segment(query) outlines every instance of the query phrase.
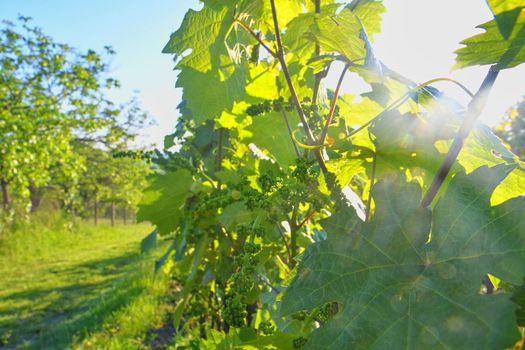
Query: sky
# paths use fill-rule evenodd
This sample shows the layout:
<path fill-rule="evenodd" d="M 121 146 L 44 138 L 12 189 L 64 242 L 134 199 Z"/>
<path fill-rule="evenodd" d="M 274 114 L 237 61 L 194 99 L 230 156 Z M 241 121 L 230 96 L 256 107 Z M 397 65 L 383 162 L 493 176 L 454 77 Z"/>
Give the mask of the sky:
<path fill-rule="evenodd" d="M 105 45 L 111 45 L 117 53 L 111 60 L 111 74 L 122 82 L 122 88 L 109 96 L 118 102 L 124 102 L 137 92 L 143 108 L 155 118 L 157 124 L 144 130 L 140 140 L 144 144 L 162 145 L 163 136 L 172 131 L 177 119 L 176 107 L 181 100 L 181 91 L 175 88 L 176 74 L 171 56 L 160 53 L 171 33 L 178 28 L 186 11 L 190 8 L 200 8 L 197 0 L 98 0 L 82 1 L 60 0 L 0 0 L 0 19 L 15 20 L 18 14 L 32 17 L 35 24 L 56 41 L 65 43 L 82 50 L 90 48 L 101 51 Z M 436 77 L 449 77 L 460 81 L 475 92 L 488 70 L 488 66 L 467 68 L 455 71 L 450 70 L 454 63 L 454 50 L 460 48 L 459 41 L 482 31 L 475 26 L 491 19 L 491 14 L 484 0 L 384 0 L 388 11 L 383 17 L 382 33 L 376 36 L 374 46 L 377 56 L 389 67 L 417 82 L 423 82 Z M 480 119 L 490 125 L 497 124 L 508 108 L 517 102 L 525 93 L 525 64 L 501 73 Z M 364 84 L 358 77 L 347 76 L 342 88 L 348 92 L 363 92 Z M 447 84 L 439 83 L 437 87 L 463 102 L 469 102 L 460 90 Z M 327 86 L 335 85 L 339 69 L 333 69 L 326 82 Z"/>

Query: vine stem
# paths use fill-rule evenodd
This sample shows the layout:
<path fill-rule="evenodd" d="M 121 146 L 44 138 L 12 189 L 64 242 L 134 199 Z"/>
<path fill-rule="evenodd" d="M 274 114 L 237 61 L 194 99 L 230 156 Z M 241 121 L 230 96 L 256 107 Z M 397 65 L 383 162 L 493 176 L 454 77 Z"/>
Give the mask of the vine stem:
<path fill-rule="evenodd" d="M 279 223 L 277 223 L 277 227 L 281 237 L 284 243 L 289 259 L 289 261 L 292 261 L 293 259 L 293 255 L 292 255 L 290 247 L 282 230 Z"/>
<path fill-rule="evenodd" d="M 480 87 L 472 99 L 468 106 L 468 109 L 462 124 L 455 137 L 453 143 L 448 152 L 424 197 L 421 204 L 424 208 L 430 206 L 447 176 L 452 166 L 456 160 L 464 144 L 464 142 L 475 124 L 476 119 L 481 113 L 485 105 L 490 92 L 498 76 L 499 71 L 495 66 L 491 66 L 487 74 Z"/>
<path fill-rule="evenodd" d="M 250 26 L 241 20 L 235 17 L 234 22 L 238 23 L 248 32 L 257 40 L 259 44 L 265 48 L 271 56 L 277 58 L 277 54 L 256 34 Z"/>
<path fill-rule="evenodd" d="M 291 218 L 289 222 L 290 224 L 290 238 L 291 236 L 290 244 L 291 254 L 294 258 L 297 254 L 297 232 L 299 228 L 297 225 L 298 207 L 299 209 L 298 205 L 295 205 L 293 209 Z M 295 263 L 295 262 L 292 258 L 291 263 L 293 267 Z"/>
<path fill-rule="evenodd" d="M 218 141 L 217 161 L 216 167 L 217 171 L 220 171 L 222 168 L 222 150 L 224 134 L 224 128 L 220 128 L 219 130 Z M 219 178 L 218 183 L 218 187 L 220 190 L 221 186 L 221 182 Z"/>
<path fill-rule="evenodd" d="M 277 58 L 280 64 L 293 100 L 294 105 L 302 124 L 309 143 L 310 144 L 315 144 L 315 140 L 312 132 L 307 122 L 305 114 L 302 108 L 297 94 L 295 89 L 284 57 L 284 53 L 276 11 L 275 0 L 270 0 L 276 40 L 277 44 Z M 316 150 L 314 153 L 321 169 L 325 175 L 328 173 L 324 160 L 319 150 Z"/>
<path fill-rule="evenodd" d="M 287 129 L 292 141 L 293 146 L 296 154 L 299 159 L 301 155 L 300 154 L 297 144 L 293 135 L 293 132 L 289 123 L 286 113 L 284 109 L 281 109 L 282 116 L 286 124 Z"/>
<path fill-rule="evenodd" d="M 318 72 L 318 73 L 314 75 L 314 83 L 312 100 L 312 104 L 316 104 L 321 83 L 321 79 L 322 79 L 326 72 Z M 320 0 L 314 0 L 315 6 L 315 14 L 319 14 L 321 10 L 321 7 Z M 319 56 L 321 52 L 319 44 L 315 44 L 315 57 Z"/>
<path fill-rule="evenodd" d="M 327 135 L 328 129 L 332 121 L 336 106 L 339 95 L 340 89 L 346 73 L 348 69 L 348 65 L 349 64 L 345 65 L 337 83 L 333 98 L 331 104 L 328 117 L 326 121 L 325 125 L 322 131 L 320 138 L 318 142 L 319 145 L 323 145 L 326 137 Z"/>
<path fill-rule="evenodd" d="M 371 217 L 371 208 L 372 196 L 372 192 L 375 182 L 376 170 L 377 156 L 377 152 L 374 152 L 373 156 L 372 167 L 372 172 L 370 182 L 370 187 L 368 195 L 366 210 L 366 215 L 365 222 L 369 222 Z"/>
<path fill-rule="evenodd" d="M 317 211 L 313 210 L 312 211 L 308 213 L 300 223 L 299 223 L 297 227 L 299 228 L 303 226 L 316 212 Z"/>
<path fill-rule="evenodd" d="M 237 18 L 233 21 L 238 23 L 258 41 L 260 45 L 264 47 L 271 56 L 275 58 L 278 58 L 277 54 L 271 49 L 269 47 L 255 32 L 251 27 L 240 19 Z M 298 158 L 301 156 L 299 150 L 292 134 L 292 130 L 285 112 L 286 111 L 282 110 L 282 115 L 287 127 L 289 135 L 290 135 L 295 152 Z"/>
<path fill-rule="evenodd" d="M 459 86 L 463 90 L 472 98 L 475 96 L 469 89 L 462 84 L 452 79 L 448 78 L 436 78 L 427 81 L 416 86 L 408 91 L 386 107 L 381 112 L 364 124 L 355 130 L 350 133 L 347 137 L 348 139 L 369 126 L 374 122 L 385 114 L 385 113 L 397 108 L 404 104 L 410 97 L 410 95 L 414 93 L 427 86 L 436 82 L 444 81 L 453 83 Z M 402 83 L 413 83 L 403 79 Z"/>

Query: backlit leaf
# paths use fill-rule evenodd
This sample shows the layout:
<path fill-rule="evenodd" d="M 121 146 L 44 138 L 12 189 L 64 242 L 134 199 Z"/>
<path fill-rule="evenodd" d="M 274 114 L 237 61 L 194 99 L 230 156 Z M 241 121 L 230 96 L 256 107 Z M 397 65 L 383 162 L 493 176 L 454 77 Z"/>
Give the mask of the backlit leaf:
<path fill-rule="evenodd" d="M 405 183 L 403 179 L 383 181 L 373 189 L 376 206 L 376 212 L 371 222 L 363 225 L 361 232 L 329 232 L 328 239 L 312 245 L 304 255 L 295 280 L 284 295 L 282 311 L 286 314 L 313 308 L 335 301 L 343 305 L 341 312 L 309 335 L 304 349 L 496 349 L 512 346 L 519 336 L 515 324 L 515 306 L 509 299 L 509 294 L 483 295 L 479 293 L 481 279 L 487 272 L 513 283 L 520 283 L 525 271 L 525 238 L 521 229 L 525 223 L 525 197 L 515 198 L 492 208 L 490 204 L 490 197 L 495 187 L 512 170 L 513 166 L 499 166 L 494 168 L 482 167 L 469 175 L 459 174 L 453 179 L 446 193 L 439 201 L 433 213 L 420 207 L 421 191 L 417 184 Z M 432 241 L 427 243 L 432 225 Z"/>
<path fill-rule="evenodd" d="M 467 66 L 496 64 L 499 69 L 511 68 L 525 62 L 525 11 L 522 10 L 517 18 L 512 30 L 507 39 L 502 35 L 495 20 L 490 21 L 479 26 L 486 32 L 473 36 L 460 42 L 466 46 L 456 50 L 456 68 L 462 68 Z"/>
<path fill-rule="evenodd" d="M 182 208 L 187 198 L 191 195 L 190 188 L 193 182 L 191 174 L 189 171 L 182 169 L 162 175 L 157 175 L 149 187 L 145 190 L 143 198 L 139 206 L 139 210 L 137 214 L 137 219 L 139 222 L 148 221 L 155 225 L 159 234 L 167 234 L 176 230 L 179 226 L 179 221 L 182 216 Z"/>
<path fill-rule="evenodd" d="M 525 8 L 525 0 L 486 0 L 494 16 L 501 34 L 507 39 L 510 35 L 518 17 L 522 9 Z"/>

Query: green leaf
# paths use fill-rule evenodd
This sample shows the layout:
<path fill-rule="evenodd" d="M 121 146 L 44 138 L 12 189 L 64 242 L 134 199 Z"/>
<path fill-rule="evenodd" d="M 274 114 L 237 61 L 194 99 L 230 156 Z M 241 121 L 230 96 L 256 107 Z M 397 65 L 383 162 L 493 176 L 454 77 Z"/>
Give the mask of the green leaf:
<path fill-rule="evenodd" d="M 281 166 L 285 167 L 293 163 L 297 157 L 293 146 L 292 139 L 289 133 L 283 116 L 281 112 L 272 112 L 254 117 L 252 123 L 246 130 L 251 132 L 252 136 L 248 138 L 249 142 L 254 143 L 258 148 L 269 151 L 271 157 L 275 159 Z M 286 113 L 292 131 L 298 129 L 298 118 L 295 113 Z"/>
<path fill-rule="evenodd" d="M 522 283 L 522 284 L 518 286 L 514 286 L 512 292 L 513 293 L 512 297 L 512 301 L 515 302 L 518 306 L 516 313 L 517 320 L 517 324 L 521 327 L 525 327 L 525 283 Z"/>
<path fill-rule="evenodd" d="M 291 350 L 295 349 L 293 346 L 293 340 L 295 337 L 291 334 L 284 333 L 280 332 L 276 332 L 275 334 L 268 336 L 259 336 L 254 340 L 242 343 L 243 345 L 236 348 L 246 350 L 268 349 Z"/>
<path fill-rule="evenodd" d="M 183 88 L 183 98 L 186 102 L 184 107 L 191 112 L 191 117 L 199 124 L 218 116 L 225 110 L 229 110 L 233 107 L 234 101 L 242 99 L 244 95 L 244 88 L 246 77 L 246 65 L 235 63 L 236 57 L 231 57 L 231 53 L 226 44 L 226 40 L 232 32 L 232 26 L 234 21 L 232 4 L 217 3 L 208 1 L 209 4 L 199 11 L 189 10 L 186 14 L 180 28 L 172 34 L 169 41 L 164 48 L 162 52 L 175 54 L 175 59 L 182 57 L 175 67 L 181 70 L 178 76 L 176 86 Z"/>
<path fill-rule="evenodd" d="M 155 263 L 155 271 L 159 271 L 164 265 L 170 256 L 172 252 L 176 245 L 176 243 L 177 242 L 173 241 L 165 252 Z"/>
<path fill-rule="evenodd" d="M 300 14 L 293 19 L 289 24 L 283 36 L 283 44 L 287 49 L 305 60 L 311 58 L 311 56 L 314 52 L 314 48 L 316 40 L 315 38 L 315 34 L 307 34 L 312 31 L 317 32 L 318 30 L 315 26 L 316 17 L 334 16 L 335 12 L 340 6 L 339 4 L 329 4 L 321 8 L 321 13 L 317 14 L 312 11 L 310 12 Z"/>
<path fill-rule="evenodd" d="M 201 124 L 210 119 L 220 116 L 223 111 L 233 109 L 235 100 L 242 100 L 245 94 L 244 88 L 245 76 L 245 70 L 242 65 L 237 67 L 231 62 L 226 61 L 224 66 L 222 66 L 221 71 L 210 71 L 204 73 L 188 68 L 183 69 L 178 76 L 176 87 L 183 87 L 183 94 L 182 98 L 186 101 L 185 108 L 191 111 L 191 117 L 197 124 Z M 225 73 L 232 73 L 226 76 Z"/>
<path fill-rule="evenodd" d="M 246 87 L 246 93 L 250 98 L 270 100 L 279 98 L 276 83 L 279 71 L 275 66 L 263 61 L 256 65 L 250 65 L 249 78 Z"/>
<path fill-rule="evenodd" d="M 371 0 L 353 0 L 347 7 L 354 12 L 355 15 L 359 17 L 366 32 L 372 42 L 373 42 L 373 36 L 381 31 L 382 14 L 386 12 L 386 8 L 382 2 L 383 1 Z"/>
<path fill-rule="evenodd" d="M 361 28 L 361 24 L 355 14 L 346 7 L 338 14 L 328 13 L 324 13 L 315 17 L 314 24 L 311 26 L 310 31 L 305 34 L 310 40 L 318 43 L 323 51 L 339 53 L 350 61 L 355 61 L 364 60 L 366 55 L 365 42 L 360 38 Z"/>
<path fill-rule="evenodd" d="M 239 224 L 247 224 L 251 222 L 255 219 L 255 213 L 247 209 L 244 203 L 240 202 L 236 202 L 225 207 L 221 214 L 219 216 L 219 220 L 224 226 L 228 230 L 230 230 Z"/>
<path fill-rule="evenodd" d="M 500 33 L 505 37 L 503 38 L 508 39 L 519 15 L 521 10 L 525 7 L 525 0 L 486 0 L 494 16 L 498 26 Z"/>
<path fill-rule="evenodd" d="M 492 168 L 482 167 L 468 175 L 458 173 L 451 182 L 445 195 L 439 199 L 433 214 L 420 206 L 421 190 L 416 183 L 405 183 L 404 179 L 382 181 L 372 190 L 377 208 L 370 223 L 363 225 L 360 233 L 330 232 L 327 240 L 313 245 L 305 252 L 295 280 L 284 296 L 282 310 L 286 315 L 335 301 L 343 305 L 343 310 L 324 325 L 310 334 L 305 349 L 446 349 L 494 349 L 510 347 L 519 337 L 515 323 L 515 307 L 508 294 L 483 295 L 479 293 L 481 278 L 488 272 L 510 283 L 520 283 L 525 273 L 525 238 L 521 232 L 524 224 L 525 198 L 520 197 L 509 200 L 495 207 L 490 206 L 490 197 L 495 188 L 516 166 L 501 166 Z M 426 244 L 432 226 L 432 240 Z"/>
<path fill-rule="evenodd" d="M 482 124 L 477 124 L 467 139 L 464 146 L 457 159 L 458 163 L 469 173 L 484 165 L 493 166 L 500 164 L 517 164 L 519 161 L 517 157 L 505 147 L 499 138 L 486 126 Z M 511 173 L 498 185 L 491 198 L 491 205 L 497 205 L 509 199 L 523 194 L 525 186 L 525 172 L 521 167 Z M 448 150 L 449 142 L 444 148 L 444 143 L 438 142 L 438 148 L 444 153 Z"/>
<path fill-rule="evenodd" d="M 224 128 L 229 129 L 234 129 L 241 128 L 247 124 L 251 123 L 251 117 L 246 116 L 245 112 L 249 105 L 248 103 L 244 102 L 236 102 L 233 107 L 231 111 L 224 111 L 216 120 L 217 124 Z"/>
<path fill-rule="evenodd" d="M 237 2 L 237 6 L 236 10 L 239 14 L 240 19 L 248 18 L 253 21 L 258 28 L 264 33 L 274 33 L 274 26 L 270 1 L 258 0 L 242 0 Z M 275 1 L 278 22 L 280 29 L 286 28 L 289 22 L 302 12 L 302 0 L 287 0 L 283 1 Z"/>
<path fill-rule="evenodd" d="M 521 164 L 520 167 L 511 173 L 508 177 L 504 179 L 496 189 L 493 194 L 491 198 L 491 204 L 494 205 L 500 204 L 508 199 L 521 195 L 525 194 L 525 170 Z"/>
<path fill-rule="evenodd" d="M 456 61 L 455 68 L 461 68 L 476 65 L 488 65 L 497 64 L 497 69 L 504 69 L 514 67 L 525 62 L 525 11 L 522 10 L 516 20 L 511 33 L 507 38 L 501 33 L 495 20 L 490 21 L 479 26 L 486 31 L 466 39 L 461 42 L 465 47 L 456 50 Z"/>
<path fill-rule="evenodd" d="M 362 165 L 364 159 L 347 157 L 343 157 L 341 158 L 328 160 L 326 163 L 327 168 L 329 172 L 335 175 L 338 184 L 342 187 L 346 186 L 350 181 L 354 175 L 365 170 Z"/>
<path fill-rule="evenodd" d="M 148 221 L 155 225 L 159 234 L 167 234 L 176 230 L 179 226 L 179 222 L 182 216 L 182 209 L 186 200 L 191 194 L 190 189 L 193 182 L 191 173 L 188 170 L 182 169 L 174 172 L 156 176 L 149 187 L 145 190 L 143 198 L 139 206 L 139 210 L 137 214 L 137 219 L 139 222 Z"/>
<path fill-rule="evenodd" d="M 166 150 L 170 148 L 175 145 L 174 139 L 175 141 L 175 136 L 174 134 L 170 134 L 165 136 L 164 137 L 164 149 Z"/>
<path fill-rule="evenodd" d="M 154 230 L 144 238 L 141 242 L 140 247 L 141 253 L 145 253 L 155 248 L 157 244 L 157 230 Z"/>
<path fill-rule="evenodd" d="M 172 34 L 168 42 L 162 52 L 175 54 L 176 59 L 191 49 L 191 52 L 182 58 L 177 64 L 177 68 L 187 67 L 202 73 L 209 71 L 218 58 L 225 50 L 224 41 L 230 25 L 233 21 L 232 10 L 225 6 L 217 10 L 208 6 L 204 6 L 202 10 L 198 11 L 190 9 L 186 14 L 179 29 Z"/>
<path fill-rule="evenodd" d="M 372 0 L 356 0 L 337 13 L 340 4 L 329 5 L 322 8 L 320 14 L 307 13 L 297 17 L 290 23 L 285 40 L 285 44 L 295 51 L 304 52 L 308 44 L 304 42 L 305 38 L 320 45 L 322 51 L 339 53 L 350 61 L 363 61 L 367 55 L 367 43 L 364 39 L 372 41 L 373 35 L 380 31 L 381 21 L 381 14 L 385 11 L 385 7 L 380 1 Z"/>

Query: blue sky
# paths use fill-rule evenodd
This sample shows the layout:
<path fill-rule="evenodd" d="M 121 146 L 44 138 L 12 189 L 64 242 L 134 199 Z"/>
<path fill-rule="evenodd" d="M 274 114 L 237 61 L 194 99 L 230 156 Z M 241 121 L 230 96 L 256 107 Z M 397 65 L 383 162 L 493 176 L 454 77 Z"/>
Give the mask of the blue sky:
<path fill-rule="evenodd" d="M 161 144 L 163 136 L 171 131 L 177 119 L 176 106 L 180 100 L 181 92 L 174 88 L 176 76 L 170 56 L 161 54 L 161 50 L 172 32 L 177 29 L 188 7 L 199 8 L 198 0 L 91 0 L 87 1 L 55 0 L 0 0 L 0 19 L 15 19 L 19 13 L 33 18 L 35 23 L 56 40 L 81 49 L 91 48 L 101 51 L 104 45 L 111 45 L 118 52 L 112 61 L 112 75 L 122 81 L 122 89 L 111 96 L 118 101 L 126 101 L 137 89 L 143 107 L 155 117 L 157 125 L 144 131 L 143 142 Z M 392 68 L 416 81 L 421 82 L 437 77 L 452 77 L 459 80 L 475 91 L 486 73 L 487 67 L 480 67 L 451 71 L 454 60 L 453 51 L 459 47 L 459 41 L 478 32 L 475 26 L 490 19 L 490 13 L 483 0 L 384 0 L 388 10 L 384 16 L 383 31 L 376 39 L 375 48 L 380 59 Z M 525 64 L 515 69 L 502 72 L 498 80 L 481 119 L 489 124 L 495 124 L 509 106 L 517 102 L 525 92 Z M 349 92 L 357 92 L 364 87 L 358 78 L 348 77 L 343 86 Z M 453 87 L 438 85 L 453 96 L 466 101 L 463 94 Z M 334 85 L 338 71 L 334 69 L 334 76 L 328 76 L 327 86 Z"/>

